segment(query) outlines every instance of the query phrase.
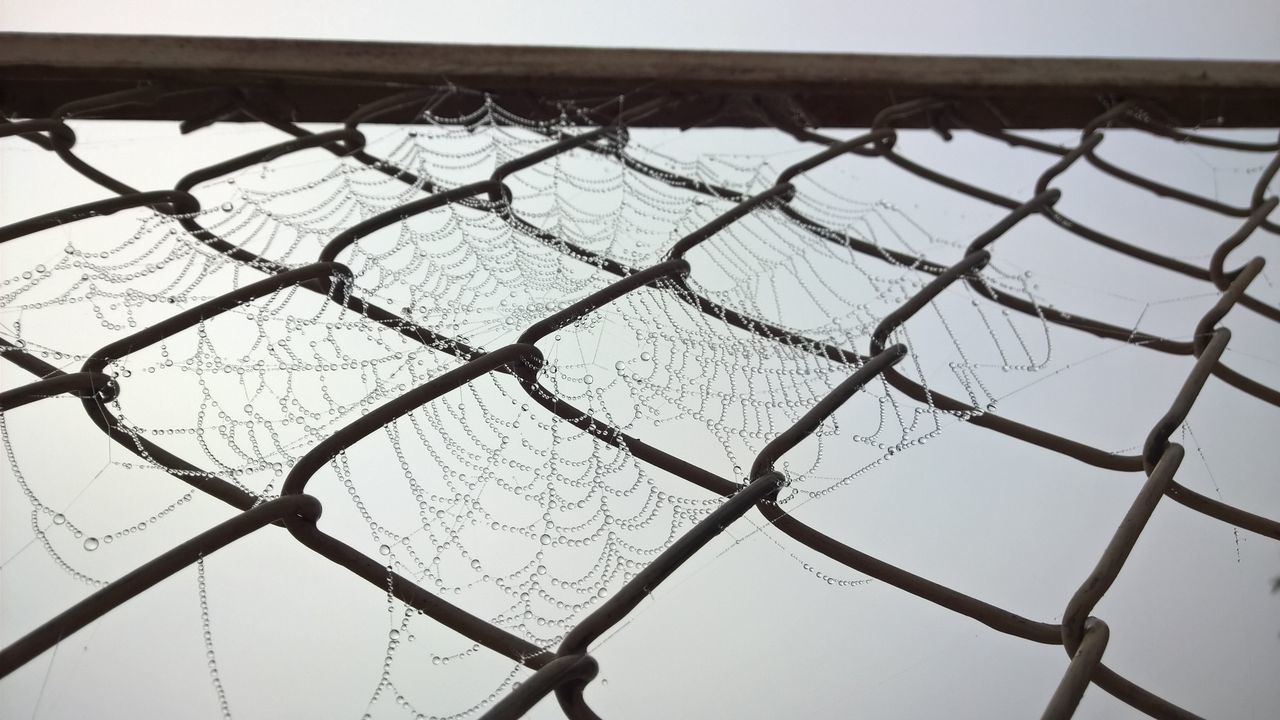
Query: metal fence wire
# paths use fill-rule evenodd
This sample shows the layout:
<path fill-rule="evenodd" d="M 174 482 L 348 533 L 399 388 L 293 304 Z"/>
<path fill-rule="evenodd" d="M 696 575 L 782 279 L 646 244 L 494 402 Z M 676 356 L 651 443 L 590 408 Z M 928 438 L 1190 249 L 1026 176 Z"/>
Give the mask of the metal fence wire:
<path fill-rule="evenodd" d="M 459 187 L 441 188 L 367 152 L 359 125 L 422 103 L 438 90 L 411 90 L 358 109 L 340 130 L 312 134 L 266 108 L 253 95 L 221 87 L 180 93 L 221 93 L 228 98 L 220 116 L 188 119 L 184 132 L 239 112 L 291 134 L 293 139 L 189 173 L 171 189 L 140 192 L 76 156 L 76 135 L 64 120 L 103 107 L 173 98 L 162 86 L 149 86 L 65 104 L 50 117 L 0 123 L 0 136 L 31 141 L 118 196 L 0 226 L 0 244 L 64 223 L 145 206 L 172 217 L 197 241 L 268 276 L 97 349 L 79 372 L 63 373 L 20 345 L 0 339 L 3 357 L 40 379 L 0 394 L 0 411 L 61 394 L 78 396 L 92 421 L 117 443 L 163 468 L 183 482 L 242 511 L 119 578 L 0 651 L 1 678 L 107 612 L 216 550 L 269 525 L 281 526 L 303 545 L 462 635 L 536 671 L 485 712 L 484 718 L 517 718 L 553 692 L 568 718 L 595 718 L 582 693 L 598 672 L 589 647 L 731 522 L 754 509 L 781 533 L 836 562 L 1005 633 L 1037 643 L 1062 645 L 1071 660 L 1042 717 L 1071 717 L 1090 682 L 1153 718 L 1194 718 L 1195 714 L 1126 680 L 1102 662 L 1109 635 L 1107 623 L 1089 614 L 1114 582 L 1162 496 L 1234 526 L 1280 540 L 1280 523 L 1191 491 L 1174 480 L 1185 450 L 1171 440 L 1211 375 L 1272 406 L 1280 404 L 1280 392 L 1227 367 L 1221 359 L 1232 332 L 1218 323 L 1238 304 L 1274 321 L 1280 311 L 1247 293 L 1265 263 L 1261 257 L 1228 268 L 1230 253 L 1256 231 L 1280 234 L 1274 212 L 1280 199 L 1266 193 L 1280 166 L 1280 143 L 1238 142 L 1182 132 L 1150 102 L 1099 100 L 1100 114 L 1084 128 L 1078 144 L 1068 149 L 1004 131 L 969 129 L 1047 154 L 1051 160 L 1027 201 L 1006 197 L 927 168 L 895 152 L 898 124 L 923 121 L 942 134 L 967 129 L 964 117 L 946 99 L 917 99 L 884 108 L 866 134 L 840 142 L 803 127 L 802 114 L 755 106 L 770 124 L 821 149 L 782 172 L 773 186 L 752 196 L 672 173 L 619 152 L 628 143 L 627 125 L 655 108 L 652 102 L 605 118 L 597 107 L 598 129 L 576 133 L 553 129 L 550 145 L 499 166 L 488 180 Z M 555 651 L 545 650 L 455 606 L 317 527 L 321 504 L 305 492 L 312 474 L 353 444 L 421 405 L 490 373 L 511 374 L 533 401 L 602 442 L 724 497 L 724 501 L 570 631 Z M 928 580 L 841 543 L 785 513 L 774 501 L 788 479 L 773 466 L 863 386 L 879 376 L 898 391 L 976 425 L 1107 470 L 1145 473 L 1146 480 L 1089 576 L 1068 599 L 1060 623 L 1039 622 Z M 109 403 L 129 387 L 103 371 L 117 360 L 240 305 L 292 286 L 320 294 L 356 315 L 467 362 L 376 408 L 318 443 L 289 472 L 278 498 L 262 499 L 125 429 Z M 697 309 L 734 327 L 848 365 L 850 376 L 757 455 L 746 484 L 736 483 L 622 432 L 560 399 L 538 380 L 544 360 L 535 342 L 644 286 L 670 290 Z M 1194 359 L 1185 382 L 1147 438 L 1140 454 L 1119 455 L 995 414 L 925 388 L 893 369 L 908 351 L 892 341 L 896 330 L 957 281 L 965 283 L 991 302 L 1090 334 Z M 351 270 L 334 260 L 339 252 L 373 231 L 457 201 L 488 210 L 559 250 L 618 277 L 611 285 L 529 326 L 516 342 L 488 353 L 354 296 Z M 687 251 L 762 206 L 778 210 L 823 239 L 934 277 L 932 281 L 886 316 L 872 335 L 870 356 L 817 341 L 728 309 L 694 293 L 687 283 Z M 293 269 L 235 246 L 200 225 L 194 185 L 307 148 L 322 148 L 424 189 L 428 195 L 361 222 L 332 238 L 315 263 Z M 1192 340 L 1174 340 L 1057 310 L 1000 292 L 980 279 L 998 239 L 1025 218 L 1039 215 L 1085 241 L 1210 284 L 1221 291 L 1220 299 L 1196 324 Z M 515 213 L 505 177 L 574 149 L 591 151 L 672 186 L 736 201 L 736 206 L 671 246 L 662 263 L 635 269 L 530 226 Z M 890 162 L 925 180 L 1009 211 L 994 227 L 973 239 L 962 259 L 950 266 L 880 247 L 821 224 L 791 206 L 796 177 L 847 153 Z M 1055 209 L 1062 192 L 1051 187 L 1056 177 L 1080 161 L 1145 190 L 1241 221 L 1238 230 L 1219 244 L 1207 269 L 1127 243 L 1066 217 Z M 1236 206 L 1183 191 L 1110 163 L 1095 152 L 1109 128 L 1125 126 L 1179 141 L 1271 155 L 1247 206 Z"/>

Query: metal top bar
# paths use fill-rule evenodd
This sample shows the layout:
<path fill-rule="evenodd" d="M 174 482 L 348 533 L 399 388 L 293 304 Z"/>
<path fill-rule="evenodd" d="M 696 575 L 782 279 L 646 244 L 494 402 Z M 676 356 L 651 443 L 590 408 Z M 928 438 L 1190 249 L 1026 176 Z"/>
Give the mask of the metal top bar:
<path fill-rule="evenodd" d="M 177 89 L 215 84 L 271 90 L 298 121 L 338 121 L 361 105 L 386 96 L 388 88 L 445 85 L 502 93 L 504 105 L 524 116 L 552 116 L 556 99 L 587 98 L 600 102 L 626 94 L 628 105 L 654 98 L 697 98 L 650 115 L 635 125 L 686 126 L 705 120 L 708 102 L 722 109 L 710 124 L 722 126 L 759 126 L 766 120 L 746 99 L 777 109 L 802 108 L 810 126 L 870 127 L 877 109 L 915 97 L 940 96 L 958 100 L 970 125 L 998 128 L 1082 127 L 1099 113 L 1105 99 L 1137 97 L 1155 102 L 1185 126 L 1275 127 L 1280 124 L 1280 62 L 1083 58 L 975 57 L 419 44 L 322 40 L 20 33 L 0 33 L 0 110 L 19 117 L 44 117 L 67 101 L 153 82 Z M 160 103 L 126 105 L 92 111 L 87 117 L 185 119 L 226 101 L 215 94 Z"/>

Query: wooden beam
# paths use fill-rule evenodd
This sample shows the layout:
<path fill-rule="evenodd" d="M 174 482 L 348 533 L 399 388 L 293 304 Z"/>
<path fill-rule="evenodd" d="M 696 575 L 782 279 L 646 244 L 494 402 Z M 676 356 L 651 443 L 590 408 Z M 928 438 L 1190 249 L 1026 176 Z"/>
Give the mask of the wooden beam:
<path fill-rule="evenodd" d="M 799 106 L 817 126 L 865 127 L 886 105 L 921 96 L 956 98 L 982 125 L 1021 128 L 1080 127 L 1101 111 L 1103 98 L 1139 97 L 1157 102 L 1183 125 L 1216 124 L 1232 127 L 1280 127 L 1280 63 L 1260 62 L 1078 58 L 1009 58 L 444 45 L 368 42 L 195 37 L 0 33 L 0 109 L 13 116 L 42 117 L 67 102 L 152 82 L 179 89 L 221 84 L 270 91 L 302 121 L 338 121 L 361 105 L 406 88 L 449 84 L 498 93 L 506 106 L 531 115 L 548 113 L 547 99 L 590 98 L 600 101 L 622 94 L 636 101 L 662 96 L 697 97 L 702 103 L 696 114 L 688 103 L 646 118 L 644 126 L 684 126 L 704 117 L 710 104 L 732 110 L 742 98 L 757 97 L 777 107 Z M 91 117 L 179 119 L 217 110 L 214 99 L 189 97 L 180 102 L 122 106 L 96 111 Z M 713 120 L 715 125 L 750 126 L 761 122 L 750 113 L 725 112 Z"/>

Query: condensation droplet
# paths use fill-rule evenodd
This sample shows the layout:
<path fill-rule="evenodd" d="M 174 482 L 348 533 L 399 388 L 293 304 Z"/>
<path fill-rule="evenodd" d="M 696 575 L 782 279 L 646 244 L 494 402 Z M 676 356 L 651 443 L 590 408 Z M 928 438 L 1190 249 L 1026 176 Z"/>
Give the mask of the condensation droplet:
<path fill-rule="evenodd" d="M 89 537 L 84 540 L 83 546 L 86 551 L 92 551 L 96 550 L 99 546 L 99 540 L 95 537 Z"/>

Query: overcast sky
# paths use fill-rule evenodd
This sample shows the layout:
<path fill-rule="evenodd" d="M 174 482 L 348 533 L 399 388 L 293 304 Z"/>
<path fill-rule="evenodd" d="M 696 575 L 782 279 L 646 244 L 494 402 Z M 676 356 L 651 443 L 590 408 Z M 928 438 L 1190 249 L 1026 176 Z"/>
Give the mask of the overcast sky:
<path fill-rule="evenodd" d="M 25 31 L 186 34 L 445 42 L 890 53 L 1072 55 L 1135 57 L 1280 59 L 1280 3 L 1258 0 L 1195 1 L 1085 0 L 1070 3 L 1017 0 L 971 2 L 940 0 L 853 1 L 833 0 L 748 0 L 612 2 L 565 0 L 560 2 L 384 0 L 361 3 L 321 0 L 299 4 L 230 0 L 198 6 L 152 0 L 59 0 L 55 2 L 0 0 L 0 28 Z"/>

